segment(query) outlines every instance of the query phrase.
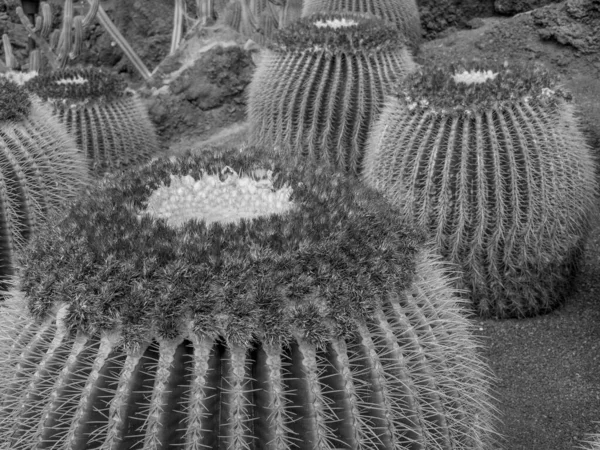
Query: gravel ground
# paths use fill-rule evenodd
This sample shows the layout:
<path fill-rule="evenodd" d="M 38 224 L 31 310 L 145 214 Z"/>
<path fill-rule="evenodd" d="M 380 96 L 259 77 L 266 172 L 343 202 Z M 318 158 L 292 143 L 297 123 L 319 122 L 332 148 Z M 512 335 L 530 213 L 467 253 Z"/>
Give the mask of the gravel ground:
<path fill-rule="evenodd" d="M 509 450 L 569 450 L 581 447 L 587 433 L 600 433 L 600 300 L 600 224 L 597 224 L 589 241 L 585 257 L 585 265 L 578 277 L 576 290 L 562 307 L 550 314 L 530 319 L 497 321 L 493 320 L 477 321 L 478 329 L 486 344 L 485 354 L 498 379 L 496 394 L 503 417 L 503 424 L 498 430 L 505 436 L 504 449 Z"/>

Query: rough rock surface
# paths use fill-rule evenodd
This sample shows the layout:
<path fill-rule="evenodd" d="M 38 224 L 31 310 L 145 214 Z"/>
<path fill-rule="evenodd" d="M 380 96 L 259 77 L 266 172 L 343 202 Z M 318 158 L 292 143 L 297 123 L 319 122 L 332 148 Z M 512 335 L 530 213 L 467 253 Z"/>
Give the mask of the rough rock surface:
<path fill-rule="evenodd" d="M 223 25 L 214 25 L 207 27 L 196 27 L 188 33 L 186 40 L 174 55 L 167 57 L 155 70 L 151 79 L 142 91 L 146 98 L 151 118 L 155 121 L 162 138 L 169 141 L 174 145 L 185 145 L 185 142 L 205 139 L 231 124 L 245 120 L 245 87 L 250 81 L 255 66 L 251 57 L 258 48 L 240 34 Z"/>
<path fill-rule="evenodd" d="M 471 27 L 469 21 L 477 17 L 487 17 L 494 14 L 494 0 L 417 0 L 421 18 L 421 23 L 425 38 L 430 39 L 437 38 L 443 31 L 450 32 Z"/>
<path fill-rule="evenodd" d="M 494 5 L 495 11 L 500 14 L 507 15 L 512 15 L 532 10 L 561 0 L 495 0 Z"/>

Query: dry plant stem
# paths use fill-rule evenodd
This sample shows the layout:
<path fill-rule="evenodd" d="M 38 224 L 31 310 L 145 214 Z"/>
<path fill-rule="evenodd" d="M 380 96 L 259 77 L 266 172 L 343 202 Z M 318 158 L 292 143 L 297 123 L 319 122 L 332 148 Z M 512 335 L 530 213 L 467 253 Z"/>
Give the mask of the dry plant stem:
<path fill-rule="evenodd" d="M 57 58 L 60 68 L 64 68 L 66 65 L 67 58 L 71 50 L 72 40 L 73 16 L 73 0 L 66 0 L 64 4 L 62 28 L 58 45 L 58 53 Z"/>
<path fill-rule="evenodd" d="M 35 41 L 37 46 L 42 52 L 47 59 L 52 69 L 55 70 L 59 68 L 59 63 L 50 46 L 46 41 L 46 40 L 36 33 L 31 23 L 25 14 L 21 7 L 17 7 L 16 12 L 27 31 L 29 36 Z M 42 36 L 45 29 L 42 27 Z"/>
<path fill-rule="evenodd" d="M 88 27 L 92 22 L 96 16 L 97 15 L 100 4 L 100 0 L 92 0 L 91 4 L 90 9 L 83 19 L 83 23 L 82 24 L 84 28 Z"/>
<path fill-rule="evenodd" d="M 214 0 L 196 0 L 196 4 L 198 20 L 200 21 L 201 25 L 207 25 L 213 17 L 214 11 Z"/>
<path fill-rule="evenodd" d="M 5 32 L 2 37 L 4 53 L 5 55 L 6 67 L 9 69 L 14 69 L 16 64 L 14 63 L 16 62 L 12 51 L 12 47 L 8 36 Z"/>
<path fill-rule="evenodd" d="M 178 47 L 182 37 L 183 29 L 183 21 L 185 14 L 185 5 L 183 0 L 175 0 L 174 21 L 172 37 L 171 46 L 170 50 L 169 55 L 173 55 L 176 51 Z"/>
<path fill-rule="evenodd" d="M 81 54 L 81 50 L 83 43 L 83 33 L 84 29 L 83 24 L 84 18 L 81 16 L 76 16 L 73 20 L 73 33 L 74 37 L 69 54 L 69 59 L 73 59 Z"/>
<path fill-rule="evenodd" d="M 50 4 L 47 2 L 42 2 L 40 5 L 40 11 L 41 15 L 39 16 L 42 21 L 42 26 L 40 32 L 41 37 L 46 38 L 50 35 L 52 24 L 52 13 Z"/>
<path fill-rule="evenodd" d="M 101 24 L 125 53 L 143 78 L 146 80 L 150 79 L 151 73 L 130 45 L 111 20 L 104 10 L 101 5 L 98 8 L 97 18 Z M 92 4 L 94 0 L 88 0 L 88 3 Z"/>
<path fill-rule="evenodd" d="M 41 55 L 39 49 L 35 49 L 30 52 L 29 57 L 29 70 L 32 71 L 39 72 L 41 67 Z"/>

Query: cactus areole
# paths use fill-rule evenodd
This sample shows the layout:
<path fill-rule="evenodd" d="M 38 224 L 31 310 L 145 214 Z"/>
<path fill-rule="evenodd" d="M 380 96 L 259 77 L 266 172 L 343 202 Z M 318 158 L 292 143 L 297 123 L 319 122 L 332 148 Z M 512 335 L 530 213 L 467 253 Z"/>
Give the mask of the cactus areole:
<path fill-rule="evenodd" d="M 268 48 L 274 51 L 289 52 L 308 52 L 336 54 L 343 54 L 391 49 L 405 45 L 405 40 L 395 26 L 371 15 L 358 13 L 317 13 L 305 18 L 299 19 L 288 26 L 276 32 L 272 42 L 268 44 Z"/>
<path fill-rule="evenodd" d="M 183 333 L 190 318 L 197 333 L 225 337 L 227 341 L 250 345 L 257 336 L 266 341 L 291 339 L 294 330 L 318 342 L 327 342 L 331 336 L 349 332 L 353 322 L 369 312 L 375 299 L 387 292 L 402 290 L 410 283 L 419 238 L 409 230 L 399 230 L 396 216 L 378 195 L 353 183 L 320 171 L 289 170 L 276 163 L 263 163 L 257 158 L 240 154 L 225 161 L 219 156 L 189 157 L 176 162 L 159 161 L 140 171 L 112 181 L 77 204 L 58 226 L 44 230 L 23 257 L 21 287 L 29 300 L 30 312 L 41 321 L 59 305 L 68 302 L 67 326 L 72 330 L 94 331 L 121 328 L 127 347 L 154 336 L 173 338 Z M 188 216 L 177 218 L 178 208 Z"/>
<path fill-rule="evenodd" d="M 0 121 L 8 121 L 6 120 L 18 121 L 28 116 L 32 105 L 27 91 L 15 83 L 6 79 L 0 79 Z"/>
<path fill-rule="evenodd" d="M 81 103 L 110 101 L 122 97 L 126 94 L 126 83 L 121 77 L 105 69 L 93 68 L 69 68 L 38 75 L 25 83 L 25 88 L 41 97 L 44 101 L 68 103 L 72 105 Z"/>
<path fill-rule="evenodd" d="M 541 67 L 528 67 L 515 64 L 471 61 L 443 66 L 436 66 L 419 69 L 407 76 L 396 93 L 397 97 L 404 102 L 410 111 L 426 110 L 434 113 L 447 114 L 478 113 L 494 108 L 502 108 L 503 105 L 510 106 L 518 101 L 541 103 L 549 105 L 561 99 L 569 99 L 570 95 L 560 89 L 551 87 L 556 86 L 556 78 Z"/>

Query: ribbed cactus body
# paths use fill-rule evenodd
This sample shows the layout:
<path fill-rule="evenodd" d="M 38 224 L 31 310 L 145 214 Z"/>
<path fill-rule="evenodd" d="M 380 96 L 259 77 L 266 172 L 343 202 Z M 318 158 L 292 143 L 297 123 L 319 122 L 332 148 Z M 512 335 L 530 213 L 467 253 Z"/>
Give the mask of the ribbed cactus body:
<path fill-rule="evenodd" d="M 264 51 L 249 88 L 248 113 L 252 141 L 256 144 L 271 148 L 291 157 L 327 162 L 352 173 L 359 173 L 369 129 L 380 110 L 389 87 L 415 67 L 411 57 L 396 29 L 376 19 L 354 14 L 320 14 L 304 18 L 279 31 L 274 38 L 274 44 Z"/>
<path fill-rule="evenodd" d="M 441 265 L 412 230 L 400 227 L 381 196 L 350 179 L 312 167 L 289 170 L 264 158 L 229 154 L 214 161 L 207 154 L 173 163 L 159 161 L 135 174 L 111 180 L 75 207 L 59 227 L 52 226 L 27 249 L 17 291 L 0 318 L 0 443 L 13 450 L 50 448 L 79 449 L 316 449 L 350 448 L 367 450 L 404 448 L 485 449 L 490 442 L 493 411 L 488 391 L 489 378 L 466 319 Z M 269 182 L 256 190 L 291 189 L 289 210 L 249 220 L 207 226 L 203 218 L 174 227 L 142 212 L 147 198 L 154 190 L 166 188 L 172 175 L 198 177 L 212 173 L 225 183 L 236 174 L 251 174 Z M 267 176 L 256 175 L 255 168 L 266 169 Z"/>
<path fill-rule="evenodd" d="M 405 36 L 412 50 L 416 52 L 422 39 L 422 32 L 418 8 L 415 0 L 304 0 L 302 8 L 302 17 L 306 17 L 316 13 L 331 12 L 345 12 L 368 13 L 395 24 L 403 35 Z"/>
<path fill-rule="evenodd" d="M 10 82 L 2 81 L 0 85 L 0 181 L 0 282 L 3 288 L 8 275 L 12 274 L 15 254 L 27 241 L 49 214 L 55 211 L 77 195 L 89 181 L 88 169 L 73 140 L 62 125 L 52 116 L 51 111 L 37 100 L 32 98 L 21 88 Z"/>
<path fill-rule="evenodd" d="M 90 167 L 96 174 L 102 174 L 107 171 L 121 169 L 148 161 L 158 150 L 158 141 L 154 127 L 149 117 L 145 106 L 137 93 L 126 88 L 124 83 L 117 75 L 98 69 L 66 69 L 46 75 L 40 75 L 25 83 L 26 88 L 40 97 L 51 106 L 55 116 L 63 123 L 74 137 L 79 148 L 87 156 Z"/>
<path fill-rule="evenodd" d="M 432 68 L 410 78 L 396 96 L 390 99 L 371 135 L 364 168 L 364 178 L 368 184 L 384 191 L 402 210 L 402 216 L 410 218 L 419 226 L 429 230 L 442 254 L 461 266 L 464 272 L 463 280 L 479 312 L 485 316 L 519 317 L 546 312 L 557 306 L 568 292 L 581 255 L 595 201 L 594 162 L 574 114 L 573 106 L 559 90 L 553 91 L 547 75 L 535 70 L 525 72 L 513 67 L 493 66 L 491 72 L 472 70 L 470 76 L 457 68 Z M 454 82 L 453 72 L 462 74 Z"/>

